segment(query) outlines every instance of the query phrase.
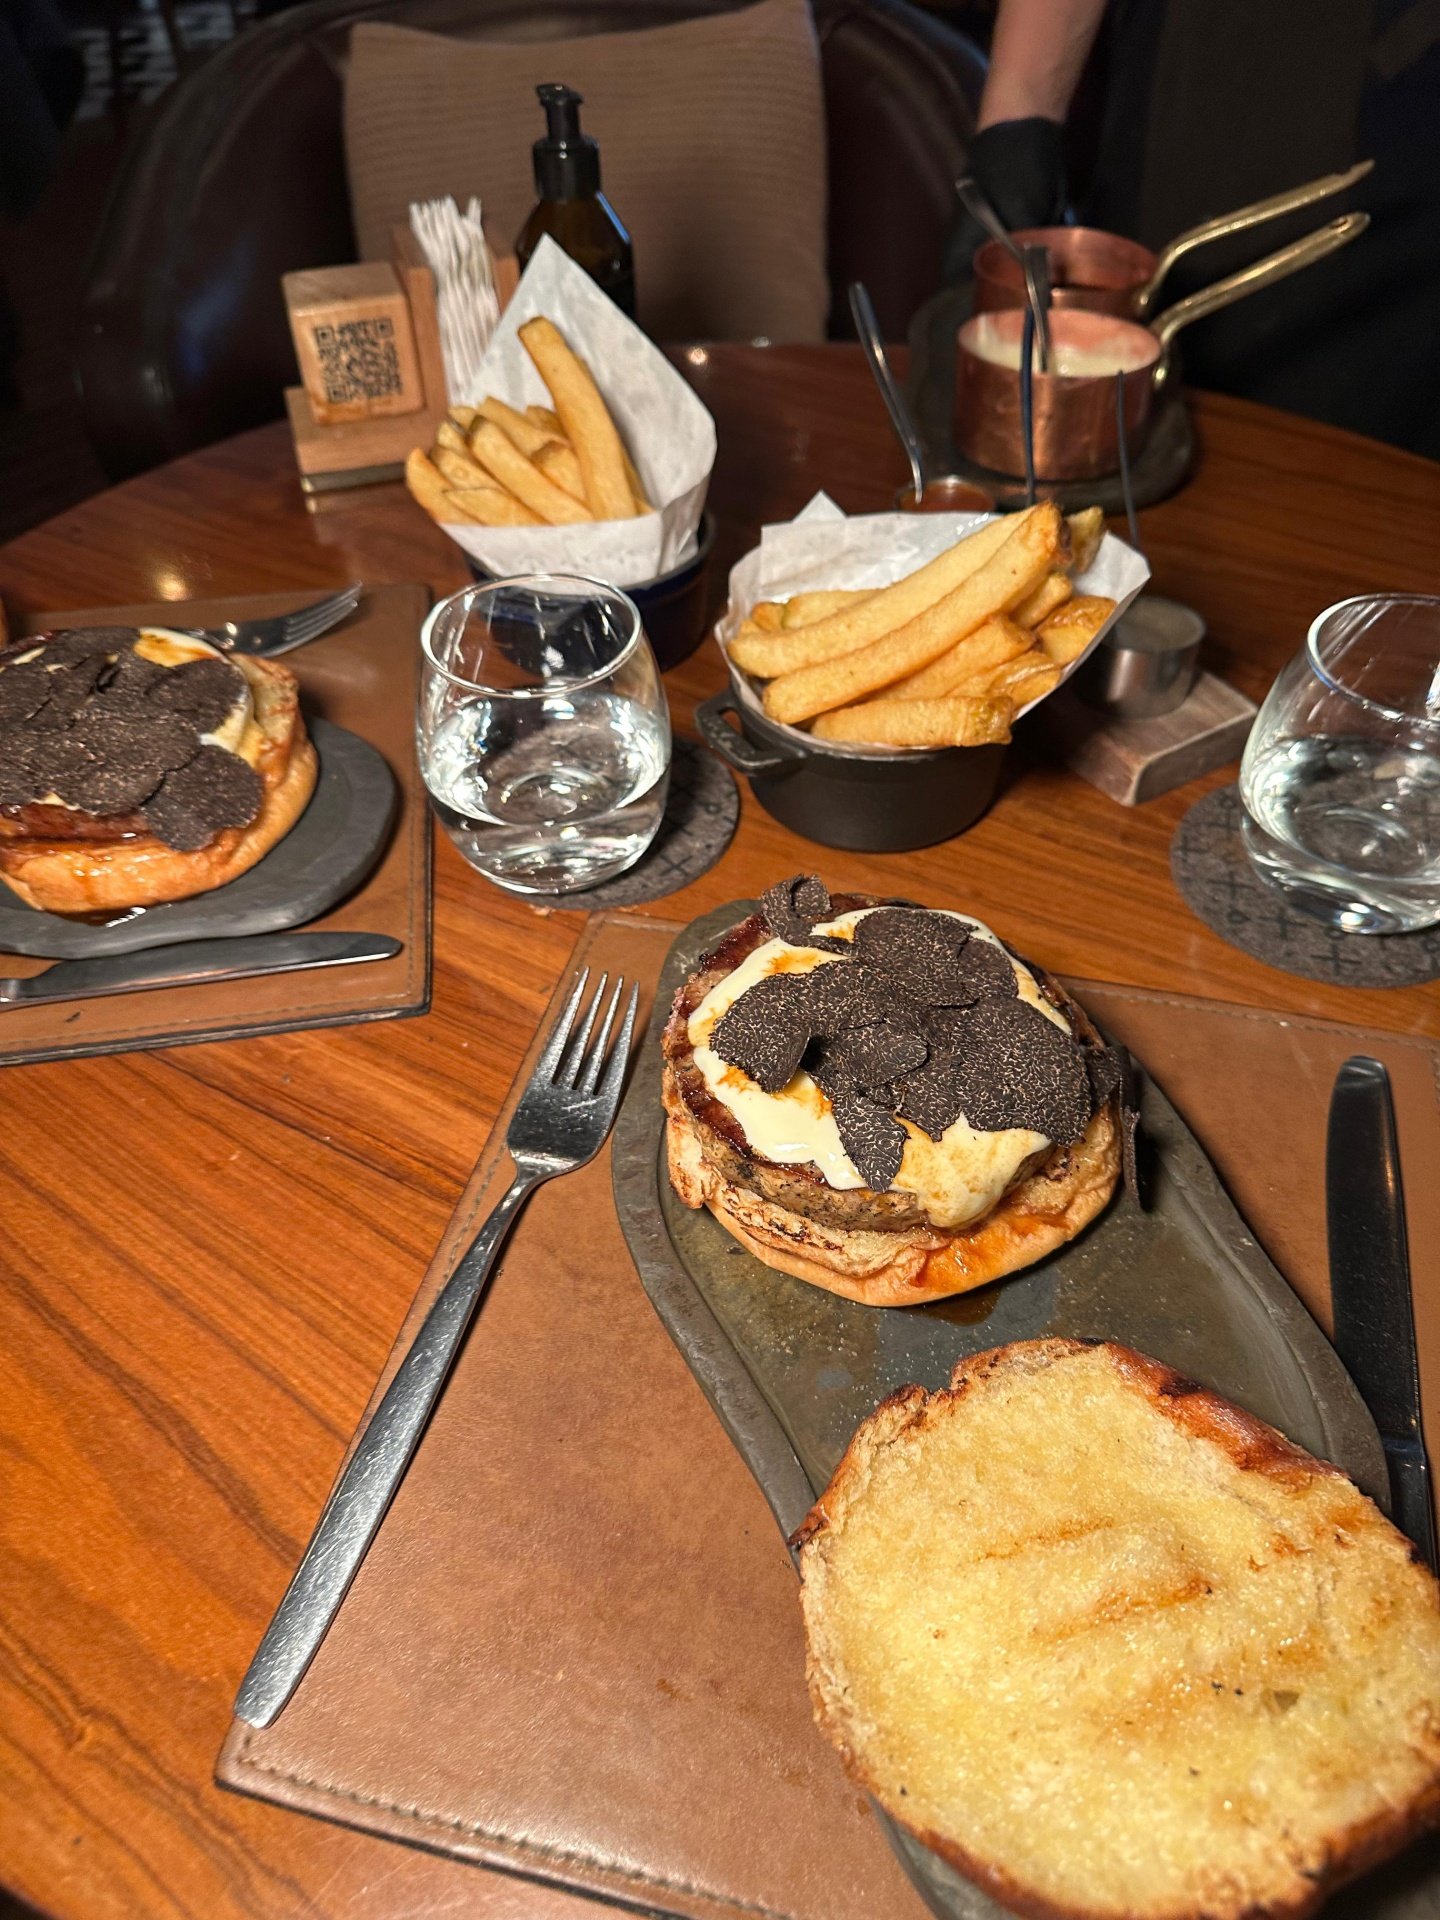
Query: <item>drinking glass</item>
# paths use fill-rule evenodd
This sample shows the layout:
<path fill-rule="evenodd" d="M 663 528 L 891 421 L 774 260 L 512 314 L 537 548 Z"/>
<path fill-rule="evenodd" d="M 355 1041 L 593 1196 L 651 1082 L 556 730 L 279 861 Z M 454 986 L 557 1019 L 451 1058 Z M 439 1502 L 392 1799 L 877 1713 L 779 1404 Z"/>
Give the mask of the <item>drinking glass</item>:
<path fill-rule="evenodd" d="M 579 576 L 534 573 L 470 587 L 435 605 L 422 628 L 422 676 L 417 731 L 420 766 L 433 804 L 450 837 L 469 864 L 498 885 L 520 893 L 578 891 L 615 876 L 638 860 L 658 831 L 666 797 L 671 746 L 668 710 L 657 667 L 632 600 L 613 587 Z"/>
<path fill-rule="evenodd" d="M 1440 597 L 1386 594 L 1354 597 L 1328 609 L 1311 626 L 1302 652 L 1284 668 L 1271 689 L 1250 734 L 1241 768 L 1242 829 L 1249 858 L 1262 876 L 1284 890 L 1297 907 L 1341 930 L 1368 933 L 1414 930 L 1440 921 Z"/>

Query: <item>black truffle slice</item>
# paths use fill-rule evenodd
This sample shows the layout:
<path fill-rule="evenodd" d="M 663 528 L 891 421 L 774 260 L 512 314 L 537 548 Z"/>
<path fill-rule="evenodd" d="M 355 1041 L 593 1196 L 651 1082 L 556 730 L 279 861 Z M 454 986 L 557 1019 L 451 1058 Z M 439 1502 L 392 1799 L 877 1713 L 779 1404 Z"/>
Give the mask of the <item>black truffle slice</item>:
<path fill-rule="evenodd" d="M 1094 1105 L 1098 1110 L 1121 1086 L 1125 1075 L 1124 1065 L 1118 1048 L 1106 1047 L 1088 1050 L 1084 1057 Z"/>
<path fill-rule="evenodd" d="M 68 732 L 31 733 L 23 756 L 30 786 L 28 800 L 43 801 L 52 793 L 61 800 L 79 806 L 79 801 L 70 801 L 69 785 L 94 766 L 94 756 L 84 744 Z"/>
<path fill-rule="evenodd" d="M 987 940 L 972 938 L 969 927 L 947 915 L 928 910 L 887 907 L 871 913 L 857 925 L 855 935 L 856 956 L 865 963 L 903 975 L 910 992 L 929 1006 L 967 1006 L 989 997 L 1013 997 L 1016 991 L 1013 970 L 1003 952 Z"/>
<path fill-rule="evenodd" d="M 860 1176 L 872 1191 L 882 1194 L 891 1187 L 900 1169 L 906 1136 L 904 1129 L 892 1115 L 857 1089 L 837 1087 L 830 1097 L 842 1144 Z"/>
<path fill-rule="evenodd" d="M 875 1025 L 888 1020 L 909 1027 L 919 1027 L 919 1007 L 911 1000 L 906 984 L 892 974 L 852 962 L 817 967 L 811 975 L 810 995 L 815 1034 L 834 1037 L 852 1028 Z"/>
<path fill-rule="evenodd" d="M 107 711 L 137 713 L 149 710 L 145 697 L 151 685 L 163 677 L 167 669 L 130 649 L 121 653 L 115 661 L 107 666 L 97 692 Z"/>
<path fill-rule="evenodd" d="M 160 840 L 179 851 L 195 851 L 207 845 L 222 829 L 249 825 L 259 813 L 265 791 L 259 775 L 242 758 L 221 748 L 205 745 L 182 767 L 166 774 L 157 792 L 146 803 L 143 810 L 147 824 Z"/>
<path fill-rule="evenodd" d="M 925 1061 L 929 1052 L 927 1041 L 918 1033 L 887 1020 L 875 1024 L 851 1028 L 842 1035 L 837 1044 L 839 1053 L 860 1087 L 871 1092 L 884 1088 L 900 1076 L 920 1067 Z"/>
<path fill-rule="evenodd" d="M 106 658 L 134 645 L 139 636 L 138 629 L 118 627 L 97 627 L 62 631 L 43 636 L 44 660 L 47 664 L 56 662 L 73 663 L 93 657 Z"/>
<path fill-rule="evenodd" d="M 47 723 L 56 724 L 62 715 L 67 723 L 86 707 L 101 676 L 110 664 L 105 655 L 92 655 L 46 672 L 46 678 L 49 684 L 49 697 L 47 703 Z"/>
<path fill-rule="evenodd" d="M 790 945 L 807 946 L 823 951 L 851 953 L 852 943 L 834 936 L 816 936 L 811 932 L 815 924 L 829 917 L 832 910 L 830 895 L 817 876 L 797 875 L 774 885 L 762 896 L 761 915 L 772 935 Z"/>
<path fill-rule="evenodd" d="M 147 688 L 147 698 L 153 707 L 182 716 L 201 734 L 215 731 L 224 721 L 236 703 L 243 686 L 243 677 L 237 668 L 219 658 L 192 661 L 166 671 Z"/>
<path fill-rule="evenodd" d="M 1077 1141 L 1086 1130 L 1092 1111 L 1091 1091 L 1083 1053 L 1076 1040 L 1029 1004 L 1018 1000 L 985 1002 L 976 1007 L 957 1035 L 963 1050 L 956 1057 L 956 1074 L 963 1112 L 970 1125 L 983 1132 L 1023 1128 L 1043 1134 L 1057 1145 Z"/>
<path fill-rule="evenodd" d="M 33 736 L 17 728 L 0 724 L 0 806 L 20 807 L 36 798 L 28 757 Z"/>
<path fill-rule="evenodd" d="M 895 1112 L 919 1127 L 933 1140 L 938 1140 L 961 1115 L 963 1103 L 959 1078 L 953 1057 L 947 1054 L 937 1054 L 918 1070 L 904 1076 L 894 1084 Z"/>
<path fill-rule="evenodd" d="M 169 770 L 183 765 L 197 749 L 193 731 L 177 720 L 140 720 L 86 710 L 67 733 L 54 736 L 52 752 L 65 748 L 83 751 L 84 759 L 60 769 L 53 782 L 57 796 L 72 805 L 100 815 L 130 811 L 154 793 Z"/>
<path fill-rule="evenodd" d="M 27 720 L 49 700 L 51 677 L 39 660 L 18 662 L 0 670 L 0 725 Z"/>
<path fill-rule="evenodd" d="M 798 1069 L 811 1033 L 806 976 L 779 973 L 760 980 L 743 993 L 716 1024 L 709 1041 L 713 1051 L 730 1064 L 736 1066 L 767 1093 L 777 1093 L 787 1086 Z"/>

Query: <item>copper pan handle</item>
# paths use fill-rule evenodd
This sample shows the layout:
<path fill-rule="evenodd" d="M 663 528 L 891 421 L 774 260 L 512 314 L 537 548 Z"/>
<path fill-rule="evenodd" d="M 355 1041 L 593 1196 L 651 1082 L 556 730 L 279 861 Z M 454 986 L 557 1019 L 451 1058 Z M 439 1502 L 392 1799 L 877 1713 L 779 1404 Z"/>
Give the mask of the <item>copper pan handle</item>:
<path fill-rule="evenodd" d="M 1171 240 L 1159 253 L 1153 273 L 1134 297 L 1134 316 L 1143 320 L 1147 314 L 1164 279 L 1180 256 L 1211 241 L 1238 232 L 1309 205 L 1346 189 L 1373 171 L 1374 161 L 1366 158 L 1343 172 L 1329 174 L 1198 225 Z"/>
<path fill-rule="evenodd" d="M 1282 279 L 1348 244 L 1369 226 L 1369 214 L 1354 211 L 1340 217 L 1257 262 L 1185 298 L 1165 311 L 1150 327 L 1165 350 L 1178 330 Z"/>

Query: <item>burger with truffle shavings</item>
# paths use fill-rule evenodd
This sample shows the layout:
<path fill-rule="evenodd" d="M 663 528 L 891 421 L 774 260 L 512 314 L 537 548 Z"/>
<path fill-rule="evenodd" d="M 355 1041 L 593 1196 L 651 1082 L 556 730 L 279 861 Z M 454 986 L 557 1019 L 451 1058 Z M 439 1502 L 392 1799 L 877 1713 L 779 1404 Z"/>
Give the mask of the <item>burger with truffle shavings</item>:
<path fill-rule="evenodd" d="M 49 633 L 0 651 L 0 879 L 28 905 L 60 914 L 108 913 L 183 899 L 222 886 L 257 863 L 298 821 L 317 784 L 317 760 L 301 716 L 295 675 L 277 662 L 223 654 L 195 636 L 159 628 L 100 627 Z"/>
<path fill-rule="evenodd" d="M 1017 958 L 984 924 L 965 916 L 862 895 L 830 895 L 818 878 L 800 876 L 769 889 L 758 912 L 731 930 L 678 991 L 664 1034 L 664 1090 L 670 1182 L 685 1205 L 708 1209 L 725 1229 L 765 1264 L 868 1305 L 910 1305 L 973 1289 L 1033 1263 L 1077 1235 L 1109 1203 L 1134 1129 L 1125 1062 L 1053 978 Z"/>

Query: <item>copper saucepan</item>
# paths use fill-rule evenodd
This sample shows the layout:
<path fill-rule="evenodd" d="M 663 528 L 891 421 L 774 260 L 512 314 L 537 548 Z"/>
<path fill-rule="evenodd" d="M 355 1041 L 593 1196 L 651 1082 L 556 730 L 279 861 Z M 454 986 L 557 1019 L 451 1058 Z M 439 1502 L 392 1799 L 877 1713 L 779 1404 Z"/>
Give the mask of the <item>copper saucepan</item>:
<path fill-rule="evenodd" d="M 1170 307 L 1151 327 L 1105 313 L 1065 308 L 1052 313 L 1052 372 L 1032 371 L 1033 449 L 1037 479 L 1054 481 L 1089 478 L 1115 472 L 1119 464 L 1116 380 L 1124 374 L 1126 446 L 1132 457 L 1142 451 L 1157 397 L 1172 374 L 1169 345 L 1178 330 L 1275 282 L 1347 244 L 1367 228 L 1370 216 L 1358 211 L 1346 215 Z M 1025 471 L 1019 366 L 1025 313 L 1010 309 L 977 313 L 958 330 L 956 445 L 967 460 L 1001 474 L 1016 476 Z"/>
<path fill-rule="evenodd" d="M 1206 244 L 1290 213 L 1347 189 L 1372 171 L 1373 161 L 1365 160 L 1345 171 L 1328 175 L 1193 227 L 1172 240 L 1158 253 L 1118 234 L 1087 227 L 1047 227 L 1017 231 L 1012 237 L 1017 245 L 1044 244 L 1049 256 L 1053 306 L 1107 313 L 1143 321 L 1149 316 L 1162 283 L 1179 258 Z M 999 242 L 990 239 L 978 248 L 974 257 L 975 312 L 1023 307 L 1027 296 L 1021 262 Z"/>

